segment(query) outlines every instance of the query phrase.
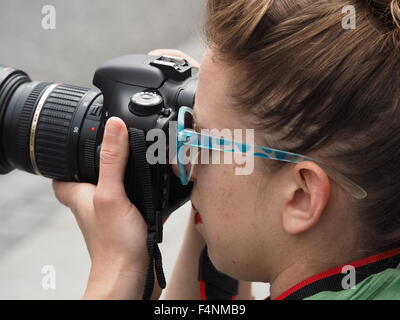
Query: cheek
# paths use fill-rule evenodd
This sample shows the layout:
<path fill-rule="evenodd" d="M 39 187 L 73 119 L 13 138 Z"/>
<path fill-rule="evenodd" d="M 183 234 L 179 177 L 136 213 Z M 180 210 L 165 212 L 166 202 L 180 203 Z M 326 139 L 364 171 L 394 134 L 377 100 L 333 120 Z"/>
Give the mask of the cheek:
<path fill-rule="evenodd" d="M 235 174 L 235 167 L 232 165 L 204 165 L 199 167 L 195 190 L 195 194 L 199 196 L 197 200 L 201 202 L 201 207 L 203 211 L 204 219 L 229 221 L 233 220 L 238 222 L 244 218 L 250 219 L 255 210 L 255 206 L 258 198 L 258 188 L 259 182 L 255 174 L 249 175 L 244 175 L 240 176 Z"/>
<path fill-rule="evenodd" d="M 196 194 L 199 198 L 195 198 L 201 205 L 201 209 L 202 224 L 198 225 L 198 229 L 206 241 L 208 246 L 212 249 L 216 256 L 223 257 L 223 260 L 230 261 L 247 260 L 244 256 L 247 254 L 256 234 L 255 229 L 257 226 L 256 216 L 254 207 L 256 202 L 257 188 L 257 184 L 254 180 L 254 176 L 239 176 L 234 174 L 233 166 L 229 165 L 212 165 L 214 166 L 202 167 L 199 171 Z"/>
<path fill-rule="evenodd" d="M 240 194 L 236 188 L 235 176 L 232 175 L 230 166 L 226 165 L 209 165 L 200 167 L 197 186 L 201 199 L 202 216 L 205 223 L 209 221 L 211 226 L 212 225 L 221 221 L 231 221 L 235 216 L 235 210 L 232 210 L 237 199 Z"/>

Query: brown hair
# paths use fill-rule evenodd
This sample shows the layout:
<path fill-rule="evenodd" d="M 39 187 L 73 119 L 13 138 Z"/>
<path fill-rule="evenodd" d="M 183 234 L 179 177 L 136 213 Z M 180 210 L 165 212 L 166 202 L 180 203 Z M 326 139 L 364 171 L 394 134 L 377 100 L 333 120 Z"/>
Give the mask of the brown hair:
<path fill-rule="evenodd" d="M 236 67 L 238 76 L 231 83 L 233 107 L 251 118 L 257 128 L 274 137 L 271 147 L 308 155 L 315 153 L 365 189 L 369 193 L 367 198 L 359 200 L 349 198 L 360 218 L 363 237 L 369 249 L 375 252 L 400 246 L 400 61 L 399 57 L 400 37 L 400 0 L 387 1 L 344 0 L 208 0 L 205 32 L 209 46 L 217 53 L 217 57 Z M 356 29 L 343 28 L 342 21 L 345 16 L 342 9 L 348 5 L 354 6 L 356 14 Z M 283 166 L 283 162 L 273 161 L 275 166 Z"/>

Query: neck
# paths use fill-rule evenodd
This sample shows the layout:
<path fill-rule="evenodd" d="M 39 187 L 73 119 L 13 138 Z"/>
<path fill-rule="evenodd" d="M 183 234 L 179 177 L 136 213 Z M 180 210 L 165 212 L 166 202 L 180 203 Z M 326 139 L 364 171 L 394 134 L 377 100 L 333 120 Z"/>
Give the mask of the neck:
<path fill-rule="evenodd" d="M 294 286 L 300 282 L 313 275 L 323 271 L 322 268 L 316 268 L 310 269 L 307 263 L 298 263 L 291 265 L 280 272 L 270 283 L 270 296 L 272 300 L 276 298 L 287 290 Z"/>
<path fill-rule="evenodd" d="M 347 257 L 346 258 L 344 254 L 339 260 L 331 259 L 336 262 L 325 262 L 319 259 L 313 260 L 306 259 L 300 260 L 288 266 L 280 271 L 273 279 L 270 283 L 270 295 L 271 299 L 275 299 L 286 291 L 288 290 L 302 281 L 310 277 L 327 270 L 338 266 L 343 265 L 351 261 L 358 259 L 362 257 Z"/>

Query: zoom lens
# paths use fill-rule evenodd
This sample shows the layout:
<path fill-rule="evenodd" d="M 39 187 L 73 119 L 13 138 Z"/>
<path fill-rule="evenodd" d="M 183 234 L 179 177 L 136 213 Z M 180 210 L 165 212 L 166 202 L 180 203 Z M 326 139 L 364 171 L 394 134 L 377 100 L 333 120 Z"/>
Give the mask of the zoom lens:
<path fill-rule="evenodd" d="M 97 153 L 97 147 L 101 142 L 104 127 L 101 120 L 103 98 L 100 91 L 70 85 L 35 81 L 31 81 L 26 73 L 11 68 L 0 66 L 0 174 L 5 174 L 16 168 L 31 173 L 54 179 L 68 181 L 83 181 L 96 183 L 98 174 Z"/>

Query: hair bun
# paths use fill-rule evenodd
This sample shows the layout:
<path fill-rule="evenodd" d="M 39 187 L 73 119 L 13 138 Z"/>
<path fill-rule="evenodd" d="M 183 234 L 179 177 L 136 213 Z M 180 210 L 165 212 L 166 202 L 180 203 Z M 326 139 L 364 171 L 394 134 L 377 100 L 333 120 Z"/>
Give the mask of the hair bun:
<path fill-rule="evenodd" d="M 368 2 L 374 9 L 374 14 L 378 15 L 380 19 L 384 20 L 387 24 L 400 29 L 400 0 L 368 0 Z"/>

